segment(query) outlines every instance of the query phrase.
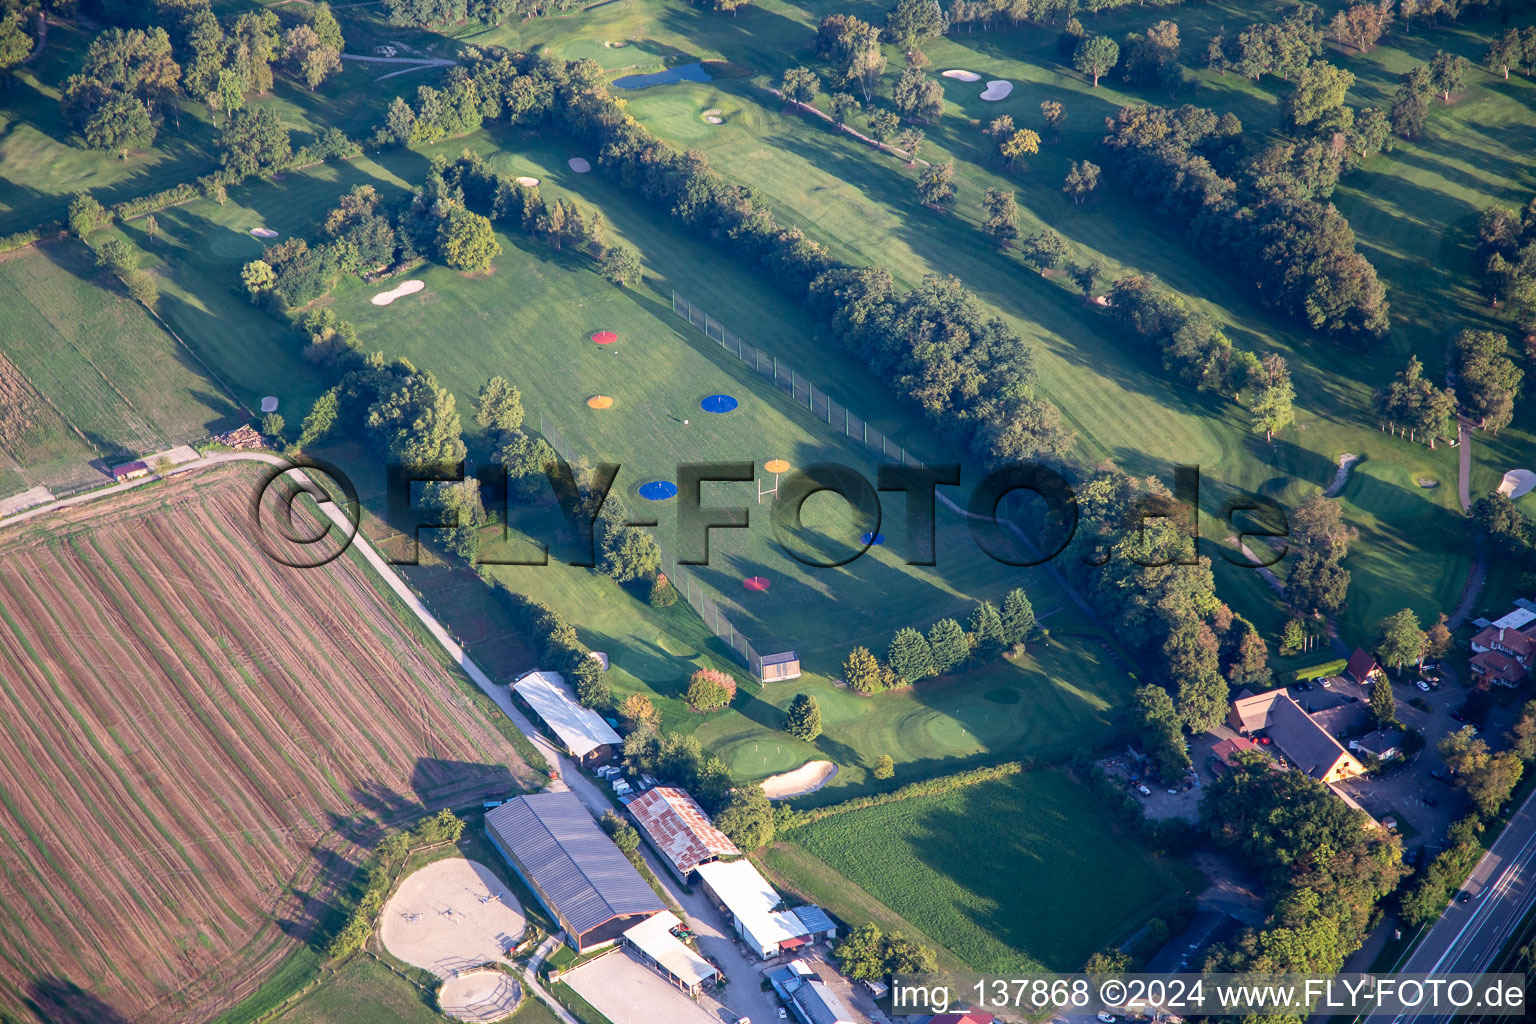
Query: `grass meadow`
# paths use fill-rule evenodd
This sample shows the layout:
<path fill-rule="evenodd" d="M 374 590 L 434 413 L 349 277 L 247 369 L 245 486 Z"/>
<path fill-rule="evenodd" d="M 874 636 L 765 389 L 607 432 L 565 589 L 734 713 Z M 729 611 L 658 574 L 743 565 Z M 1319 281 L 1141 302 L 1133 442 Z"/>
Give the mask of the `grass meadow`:
<path fill-rule="evenodd" d="M 0 450 L 19 469 L 10 488 L 0 484 L 0 496 L 36 483 L 64 488 L 102 478 L 89 462 L 99 457 L 109 462 L 197 439 L 235 424 L 240 410 L 203 365 L 140 306 L 127 298 L 110 274 L 95 267 L 89 249 L 72 239 L 60 239 L 0 257 L 0 356 L 7 381 L 19 389 L 14 403 L 6 403 Z"/>
<path fill-rule="evenodd" d="M 808 893 L 851 921 L 873 920 L 886 929 L 907 923 L 974 971 L 1075 970 L 1095 951 L 1124 942 L 1141 923 L 1181 897 L 1196 876 L 1153 859 L 1135 843 L 1120 836 L 1093 795 L 1059 771 L 1035 771 L 933 797 L 921 797 L 831 816 L 784 834 L 767 855 L 768 866 L 800 881 L 795 848 L 807 852 L 846 881 L 837 885 L 829 874 L 807 876 Z M 866 893 L 898 916 L 882 921 L 859 904 Z"/>

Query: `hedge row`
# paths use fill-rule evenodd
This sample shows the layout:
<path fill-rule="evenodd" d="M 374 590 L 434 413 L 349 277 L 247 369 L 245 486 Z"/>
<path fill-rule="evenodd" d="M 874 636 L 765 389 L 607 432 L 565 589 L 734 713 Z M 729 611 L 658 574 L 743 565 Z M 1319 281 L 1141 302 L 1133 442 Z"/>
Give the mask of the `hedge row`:
<path fill-rule="evenodd" d="M 1020 774 L 1031 766 L 1026 762 L 1012 761 L 994 765 L 975 768 L 911 783 L 890 791 L 851 799 L 840 803 L 786 815 L 776 824 L 780 830 L 796 828 L 836 815 L 916 798 L 941 795 Z"/>

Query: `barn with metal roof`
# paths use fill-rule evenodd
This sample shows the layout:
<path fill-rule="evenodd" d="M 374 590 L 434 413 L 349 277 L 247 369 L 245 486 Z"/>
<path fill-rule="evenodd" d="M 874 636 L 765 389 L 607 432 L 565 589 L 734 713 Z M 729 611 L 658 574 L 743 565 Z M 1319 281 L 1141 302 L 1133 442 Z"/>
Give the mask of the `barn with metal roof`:
<path fill-rule="evenodd" d="M 740 857 L 742 852 L 713 823 L 696 801 L 683 789 L 659 785 L 628 802 L 627 809 L 652 847 L 662 854 L 670 868 L 684 881 L 699 865 L 725 857 Z"/>
<path fill-rule="evenodd" d="M 487 836 L 565 930 L 569 943 L 580 952 L 618 940 L 626 929 L 667 907 L 571 792 L 523 794 L 486 814 Z"/>

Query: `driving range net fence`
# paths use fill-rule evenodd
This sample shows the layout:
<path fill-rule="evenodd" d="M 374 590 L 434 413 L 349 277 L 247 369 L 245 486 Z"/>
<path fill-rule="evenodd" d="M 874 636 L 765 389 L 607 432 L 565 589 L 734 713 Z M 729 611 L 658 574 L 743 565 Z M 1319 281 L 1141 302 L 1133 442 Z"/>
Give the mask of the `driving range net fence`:
<path fill-rule="evenodd" d="M 892 438 L 822 390 L 818 391 L 812 382 L 785 361 L 745 341 L 738 335 L 730 331 L 675 290 L 671 293 L 674 313 L 682 317 L 726 351 L 734 355 L 807 409 L 815 418 L 858 442 L 868 451 L 879 454 L 882 460 L 921 469 L 924 464 Z"/>
<path fill-rule="evenodd" d="M 694 610 L 705 624 L 748 668 L 756 679 L 762 677 L 762 658 L 745 635 L 732 622 L 713 595 L 713 590 L 686 566 L 678 563 L 657 541 L 661 557 L 661 569 L 676 591 Z M 557 427 L 541 414 L 539 423 L 540 432 L 559 456 L 569 464 L 576 465 L 581 455 Z"/>

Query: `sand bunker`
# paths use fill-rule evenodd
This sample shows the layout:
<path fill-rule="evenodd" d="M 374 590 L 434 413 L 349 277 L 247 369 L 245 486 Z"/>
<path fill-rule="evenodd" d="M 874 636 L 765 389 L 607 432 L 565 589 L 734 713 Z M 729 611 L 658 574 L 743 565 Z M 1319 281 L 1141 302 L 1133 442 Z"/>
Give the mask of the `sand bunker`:
<path fill-rule="evenodd" d="M 1333 480 L 1323 493 L 1324 497 L 1335 497 L 1341 493 L 1347 481 L 1350 472 L 1354 465 L 1360 461 L 1360 456 L 1350 453 L 1343 453 L 1338 460 L 1338 467 Z"/>
<path fill-rule="evenodd" d="M 513 978 L 498 970 L 472 971 L 444 981 L 438 992 L 439 1005 L 444 1013 L 461 1021 L 476 1022 L 487 1022 L 499 1020 L 511 1014 L 516 1008 L 521 996 L 519 985 Z"/>
<path fill-rule="evenodd" d="M 260 412 L 267 413 L 275 412 L 279 405 L 279 399 L 275 396 L 264 396 L 260 402 Z"/>
<path fill-rule="evenodd" d="M 782 799 L 809 794 L 818 790 L 834 777 L 839 769 L 832 762 L 824 760 L 813 760 L 791 771 L 772 776 L 762 782 L 762 787 L 769 799 Z"/>
<path fill-rule="evenodd" d="M 572 171 L 579 173 L 588 173 L 591 169 L 591 164 L 587 159 L 580 157 L 575 157 L 568 160 L 568 164 Z"/>
<path fill-rule="evenodd" d="M 260 238 L 273 238 L 278 237 L 278 232 L 274 230 L 262 227 L 250 229 L 249 233 L 253 236 Z"/>
<path fill-rule="evenodd" d="M 724 123 L 724 119 L 717 115 L 705 115 L 703 120 L 712 125 L 719 125 Z"/>
<path fill-rule="evenodd" d="M 610 663 L 608 653 L 596 651 L 591 651 L 588 656 L 598 662 L 604 671 L 608 671 L 610 667 Z"/>
<path fill-rule="evenodd" d="M 980 80 L 982 76 L 977 73 L 966 70 L 958 69 L 944 70 L 941 74 L 944 77 L 966 82 L 975 82 Z"/>
<path fill-rule="evenodd" d="M 530 188 L 535 187 L 539 184 L 539 179 L 528 176 L 519 176 L 514 179 L 517 184 L 521 186 Z"/>
<path fill-rule="evenodd" d="M 1010 95 L 1013 89 L 1013 83 L 1006 81 L 1000 80 L 988 81 L 985 89 L 979 97 L 984 101 L 999 101 Z"/>
<path fill-rule="evenodd" d="M 384 946 L 397 958 L 446 978 L 468 968 L 478 966 L 505 956 L 523 934 L 526 922 L 516 897 L 483 864 L 455 857 L 433 863 L 408 876 L 382 911 L 380 933 Z"/>
<path fill-rule="evenodd" d="M 1506 472 L 1498 488 L 1498 492 L 1506 495 L 1513 499 L 1521 497 L 1536 488 L 1536 473 L 1525 469 L 1517 469 Z"/>
<path fill-rule="evenodd" d="M 425 286 L 423 281 L 417 280 L 404 281 L 393 289 L 376 294 L 371 299 L 372 304 L 380 306 L 389 305 L 397 299 L 423 290 Z"/>

